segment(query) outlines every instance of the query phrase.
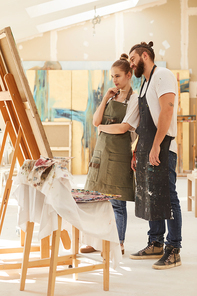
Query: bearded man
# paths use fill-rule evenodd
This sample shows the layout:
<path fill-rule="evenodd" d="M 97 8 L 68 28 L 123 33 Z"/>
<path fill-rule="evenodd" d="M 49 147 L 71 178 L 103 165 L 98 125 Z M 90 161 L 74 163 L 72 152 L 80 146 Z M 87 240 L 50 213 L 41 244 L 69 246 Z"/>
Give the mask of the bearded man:
<path fill-rule="evenodd" d="M 166 269 L 181 265 L 180 253 L 181 243 L 181 232 L 182 222 L 180 205 L 176 190 L 176 172 L 175 172 L 177 157 L 176 151 L 177 147 L 175 138 L 177 131 L 178 88 L 176 79 L 172 72 L 166 68 L 158 67 L 154 64 L 154 60 L 155 56 L 153 48 L 153 42 L 147 43 L 143 42 L 133 46 L 129 52 L 130 65 L 133 70 L 136 77 L 140 77 L 144 75 L 145 79 L 140 91 L 138 100 L 139 108 L 140 121 L 136 132 L 139 136 L 137 147 L 132 162 L 132 167 L 136 172 L 137 187 L 135 204 L 136 202 L 135 210 L 136 216 L 148 220 L 150 228 L 148 232 L 149 239 L 146 247 L 135 254 L 130 255 L 130 259 L 143 259 L 156 258 L 160 259 L 152 266 L 156 269 Z M 168 232 L 165 244 L 165 250 L 163 250 L 165 229 L 165 220 L 167 220 Z"/>

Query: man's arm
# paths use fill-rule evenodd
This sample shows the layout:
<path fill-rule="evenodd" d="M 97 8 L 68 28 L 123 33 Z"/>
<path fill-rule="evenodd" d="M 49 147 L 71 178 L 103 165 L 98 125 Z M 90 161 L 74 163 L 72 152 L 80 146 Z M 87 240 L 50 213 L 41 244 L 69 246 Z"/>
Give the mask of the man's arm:
<path fill-rule="evenodd" d="M 158 166 L 160 162 L 159 157 L 160 149 L 160 145 L 162 142 L 167 133 L 168 129 L 169 129 L 173 114 L 174 107 L 175 95 L 174 93 L 169 93 L 162 95 L 159 99 L 161 110 L 158 121 L 157 131 L 154 140 L 149 156 L 149 160 L 152 165 L 154 165 Z"/>

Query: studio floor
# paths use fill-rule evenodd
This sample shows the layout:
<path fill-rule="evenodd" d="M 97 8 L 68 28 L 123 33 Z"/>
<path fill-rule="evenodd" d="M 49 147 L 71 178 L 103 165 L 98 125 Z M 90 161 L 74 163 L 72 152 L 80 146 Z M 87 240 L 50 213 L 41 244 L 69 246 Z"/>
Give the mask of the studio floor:
<path fill-rule="evenodd" d="M 134 212 L 134 203 L 128 203 L 128 221 L 125 245 L 125 253 L 119 266 L 116 270 L 110 269 L 110 287 L 108 292 L 103 291 L 102 282 L 102 271 L 96 271 L 79 274 L 79 279 L 75 282 L 71 276 L 63 276 L 56 278 L 55 291 L 55 296 L 76 296 L 80 295 L 93 296 L 121 296 L 125 295 L 134 296 L 151 296 L 155 295 L 164 296 L 168 295 L 179 296 L 197 296 L 197 218 L 194 217 L 194 209 L 191 213 L 187 211 L 187 179 L 182 177 L 177 179 L 177 188 L 181 204 L 183 221 L 182 236 L 183 237 L 181 254 L 182 266 L 163 271 L 155 270 L 151 267 L 155 260 L 133 260 L 129 259 L 129 254 L 133 253 L 146 246 L 147 240 L 148 223 L 141 219 L 135 217 Z M 48 282 L 48 267 L 36 268 L 28 269 L 25 291 L 19 291 L 20 275 L 20 269 L 4 270 L 0 270 L 0 296 L 41 296 L 46 295 Z M 19 232 L 16 226 L 17 222 L 17 213 L 18 209 L 16 201 L 10 197 L 3 228 L 0 238 L 0 247 L 8 247 L 19 246 L 20 241 Z M 18 260 L 22 258 L 22 254 L 12 254 L 4 255 L 0 254 L 0 263 L 4 262 L 8 262 L 13 259 Z M 74 180 L 77 188 L 83 188 L 86 176 L 74 176 Z M 101 259 L 100 252 L 96 252 L 91 255 L 92 258 Z M 40 244 L 34 231 L 34 242 Z M 63 247 L 60 245 L 60 252 L 64 252 Z M 39 256 L 34 253 L 34 256 Z"/>

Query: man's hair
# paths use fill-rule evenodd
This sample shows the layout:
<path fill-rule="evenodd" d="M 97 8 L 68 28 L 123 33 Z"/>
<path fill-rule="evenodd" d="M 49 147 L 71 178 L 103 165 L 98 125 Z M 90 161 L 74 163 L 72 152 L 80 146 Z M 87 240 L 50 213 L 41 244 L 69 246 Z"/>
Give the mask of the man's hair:
<path fill-rule="evenodd" d="M 147 52 L 147 53 L 152 61 L 154 62 L 155 54 L 153 48 L 152 50 L 153 42 L 151 41 L 147 44 L 146 42 L 142 42 L 139 44 L 134 45 L 131 49 L 129 53 L 129 55 L 132 51 L 136 50 L 135 51 L 141 56 L 143 52 Z"/>

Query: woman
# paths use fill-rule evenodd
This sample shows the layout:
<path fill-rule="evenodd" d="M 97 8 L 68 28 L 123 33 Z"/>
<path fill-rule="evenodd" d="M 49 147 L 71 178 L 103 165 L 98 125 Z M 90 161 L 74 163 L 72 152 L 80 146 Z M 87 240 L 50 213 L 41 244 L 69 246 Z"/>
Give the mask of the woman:
<path fill-rule="evenodd" d="M 94 114 L 93 119 L 94 126 L 98 127 L 98 132 L 99 134 L 91 161 L 89 165 L 89 169 L 87 179 L 85 186 L 85 190 L 95 190 L 107 194 L 121 195 L 121 198 L 112 200 L 111 201 L 114 210 L 119 237 L 122 252 L 124 255 L 124 242 L 126 229 L 127 219 L 126 201 L 134 201 L 135 186 L 134 179 L 134 175 L 131 169 L 132 152 L 131 149 L 131 138 L 135 138 L 135 131 L 137 119 L 136 112 L 138 105 L 138 95 L 133 92 L 130 81 L 132 74 L 127 54 L 122 54 L 120 60 L 118 60 L 112 65 L 111 74 L 115 87 L 108 90 L 103 99 L 100 105 Z M 93 252 L 95 249 L 89 245 L 79 251 L 83 253 Z"/>

